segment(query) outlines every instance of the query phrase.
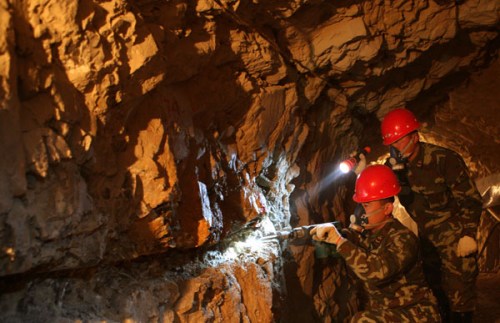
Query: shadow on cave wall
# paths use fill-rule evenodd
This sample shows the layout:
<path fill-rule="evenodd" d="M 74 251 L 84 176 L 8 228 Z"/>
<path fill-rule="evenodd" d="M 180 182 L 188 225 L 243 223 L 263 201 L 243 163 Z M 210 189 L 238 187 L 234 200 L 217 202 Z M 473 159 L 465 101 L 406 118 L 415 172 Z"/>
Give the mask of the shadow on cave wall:
<path fill-rule="evenodd" d="M 20 138 L 26 156 L 25 175 L 27 185 L 24 192 L 12 198 L 13 206 L 2 218 L 0 234 L 4 249 L 11 245 L 15 253 L 12 259 L 1 258 L 3 275 L 35 270 L 45 271 L 76 266 L 86 266 L 98 262 L 102 257 L 101 237 L 106 226 L 106 220 L 93 210 L 86 195 L 85 186 L 79 167 L 83 167 L 90 159 L 89 152 L 84 149 L 81 144 L 86 136 L 93 133 L 93 118 L 85 107 L 84 97 L 70 82 L 60 63 L 58 52 L 54 50 L 49 58 L 43 45 L 43 38 L 35 38 L 33 29 L 22 13 L 13 9 L 13 21 L 15 37 L 14 61 L 16 70 L 13 74 L 16 78 L 15 93 L 19 102 L 19 120 L 8 126 L 20 130 L 22 138 Z M 90 238 L 87 233 L 75 228 L 79 225 L 95 227 L 94 236 Z M 77 241 L 81 241 L 87 252 L 75 245 Z"/>
<path fill-rule="evenodd" d="M 125 259 L 142 255 L 165 252 L 174 247 L 181 249 L 216 243 L 235 226 L 239 226 L 247 220 L 242 207 L 242 186 L 241 169 L 235 167 L 232 154 L 228 147 L 236 145 L 233 125 L 239 125 L 251 106 L 251 93 L 245 92 L 238 83 L 236 71 L 244 70 L 243 62 L 230 51 L 230 29 L 223 15 L 215 18 L 221 27 L 217 29 L 216 38 L 217 44 L 215 52 L 199 58 L 192 64 L 197 66 L 197 72 L 182 79 L 182 68 L 167 62 L 163 64 L 167 77 L 157 88 L 141 97 L 123 94 L 128 100 L 109 107 L 106 117 L 106 124 L 101 124 L 97 155 L 102 154 L 102 165 L 116 159 L 116 174 L 94 172 L 90 175 L 94 197 L 105 213 L 110 214 L 114 224 L 114 229 L 107 252 L 110 259 Z M 155 204 L 144 205 L 145 194 L 154 194 L 154 190 L 136 173 L 131 173 L 130 168 L 143 162 L 136 157 L 136 149 L 145 143 L 144 134 L 152 130 L 152 121 L 159 129 L 158 148 L 151 159 L 155 162 L 143 171 L 156 173 L 158 177 L 164 177 L 164 187 L 157 189 L 156 193 L 164 197 L 155 200 Z M 199 181 L 206 186 L 213 217 L 207 240 L 200 236 L 200 222 L 205 221 L 201 203 Z M 188 25 L 199 42 L 208 41 L 211 36 L 204 31 L 203 26 L 206 21 L 196 15 L 193 7 L 188 7 L 183 24 Z M 170 4 L 157 4 L 133 5 L 136 14 L 145 18 L 145 24 L 162 24 L 161 17 L 162 7 Z M 194 58 L 200 55 L 192 40 L 184 40 L 175 35 L 169 35 L 163 43 L 163 55 L 167 57 L 170 45 L 166 40 L 176 38 L 184 56 Z M 179 73 L 178 78 L 170 77 L 169 73 Z M 145 207 L 149 209 L 149 213 L 144 211 Z"/>

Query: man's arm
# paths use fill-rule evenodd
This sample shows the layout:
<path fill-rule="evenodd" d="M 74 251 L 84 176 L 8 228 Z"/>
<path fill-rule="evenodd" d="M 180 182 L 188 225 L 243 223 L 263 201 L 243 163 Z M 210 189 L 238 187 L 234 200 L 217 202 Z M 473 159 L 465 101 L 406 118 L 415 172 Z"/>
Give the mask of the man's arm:
<path fill-rule="evenodd" d="M 459 208 L 459 214 L 460 220 L 464 228 L 464 234 L 475 238 L 480 217 L 482 210 L 482 199 L 474 183 L 469 175 L 467 167 L 461 157 L 456 152 L 450 152 L 445 162 L 442 170 L 447 184 L 451 192 L 453 197 L 456 201 Z"/>
<path fill-rule="evenodd" d="M 415 263 L 418 256 L 418 240 L 408 232 L 399 232 L 391 231 L 379 248 L 372 251 L 368 251 L 347 240 L 337 248 L 338 252 L 342 255 L 348 265 L 361 280 L 367 281 L 373 283 L 377 283 L 388 280 L 397 275 L 402 271 Z"/>

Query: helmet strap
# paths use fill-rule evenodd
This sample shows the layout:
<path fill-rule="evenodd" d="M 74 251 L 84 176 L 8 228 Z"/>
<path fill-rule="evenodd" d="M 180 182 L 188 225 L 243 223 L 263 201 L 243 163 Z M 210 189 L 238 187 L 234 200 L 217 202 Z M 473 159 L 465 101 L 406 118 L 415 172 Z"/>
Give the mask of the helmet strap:
<path fill-rule="evenodd" d="M 403 157 L 406 158 L 410 157 L 413 151 L 413 149 L 415 146 L 415 137 L 412 135 L 411 139 L 409 141 L 403 148 L 400 152 Z M 409 154 L 408 151 L 411 147 L 412 150 Z"/>
<path fill-rule="evenodd" d="M 383 220 L 376 223 L 368 223 L 362 226 L 368 230 L 379 226 L 388 222 L 392 221 L 392 219 L 388 218 L 390 219 Z M 368 218 L 381 212 L 384 208 L 384 206 L 381 206 L 381 207 L 377 209 L 372 211 L 365 214 L 365 217 Z"/>
<path fill-rule="evenodd" d="M 379 213 L 382 209 L 383 211 L 384 206 L 382 206 L 377 209 L 370 212 L 365 213 L 365 215 L 367 218 Z"/>

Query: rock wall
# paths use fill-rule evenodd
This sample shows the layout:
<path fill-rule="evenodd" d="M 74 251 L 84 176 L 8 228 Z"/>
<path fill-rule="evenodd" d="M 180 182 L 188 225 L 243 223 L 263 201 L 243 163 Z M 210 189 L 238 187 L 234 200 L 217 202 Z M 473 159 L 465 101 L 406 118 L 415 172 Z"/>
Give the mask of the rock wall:
<path fill-rule="evenodd" d="M 349 197 L 353 179 L 328 176 L 338 161 L 360 145 L 373 145 L 375 157 L 384 152 L 379 139 L 379 119 L 389 110 L 406 104 L 433 127 L 435 118 L 453 123 L 478 124 L 497 139 L 498 126 L 493 118 L 459 117 L 472 110 L 469 104 L 456 106 L 472 75 L 492 65 L 498 52 L 499 2 L 483 0 L 451 1 L 278 1 L 266 2 L 238 0 L 108 1 L 0 1 L 0 152 L 0 272 L 6 287 L 1 300 L 11 318 L 36 315 L 49 303 L 52 307 L 43 313 L 49 317 L 121 320 L 225 320 L 236 311 L 235 321 L 278 321 L 287 306 L 304 305 L 304 310 L 289 320 L 347 318 L 355 307 L 355 299 L 346 301 L 345 273 L 339 263 L 325 264 L 315 260 L 312 247 L 267 246 L 264 257 L 258 251 L 233 247 L 234 241 L 265 231 L 333 220 L 344 221 L 352 205 Z M 482 150 L 470 149 L 471 158 L 480 158 L 475 176 L 498 172 L 496 158 L 481 158 L 490 147 L 486 141 Z M 199 265 L 186 268 L 184 279 L 171 274 L 180 272 L 168 264 L 180 255 Z M 213 269 L 204 269 L 202 254 L 212 252 L 225 259 Z M 455 130 L 444 124 L 444 131 L 432 127 L 448 141 Z M 103 290 L 117 276 L 128 277 Z M 118 298 L 121 304 L 95 305 Z M 149 282 L 162 275 L 157 289 Z M 477 140 L 466 132 L 464 142 Z M 498 77 L 491 76 L 491 84 L 498 84 Z M 141 309 L 131 309 L 131 303 L 140 304 Z M 158 254 L 162 262 L 153 269 Z M 118 297 L 119 290 L 126 290 L 126 296 Z M 263 298 L 251 295 L 255 288 Z M 68 288 L 82 293 L 66 294 Z M 228 257 L 227 249 L 239 254 Z M 42 297 L 48 289 L 53 297 Z"/>

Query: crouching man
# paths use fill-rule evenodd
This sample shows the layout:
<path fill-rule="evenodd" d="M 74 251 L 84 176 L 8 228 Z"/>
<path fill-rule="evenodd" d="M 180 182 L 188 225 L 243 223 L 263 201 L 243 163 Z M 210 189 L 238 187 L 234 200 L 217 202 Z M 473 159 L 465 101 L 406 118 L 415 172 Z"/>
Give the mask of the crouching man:
<path fill-rule="evenodd" d="M 363 234 L 349 235 L 349 238 L 343 237 L 331 223 L 318 226 L 311 231 L 314 239 L 336 245 L 338 252 L 363 284 L 368 300 L 364 310 L 356 313 L 350 322 L 440 322 L 437 302 L 425 280 L 419 253 L 419 245 L 417 237 L 396 219 L 392 215 L 394 196 L 398 194 L 401 188 L 395 175 L 389 167 L 382 165 L 374 165 L 366 168 L 359 175 L 356 181 L 353 200 L 363 206 L 365 212 L 356 212 L 354 221 L 363 229 Z"/>

